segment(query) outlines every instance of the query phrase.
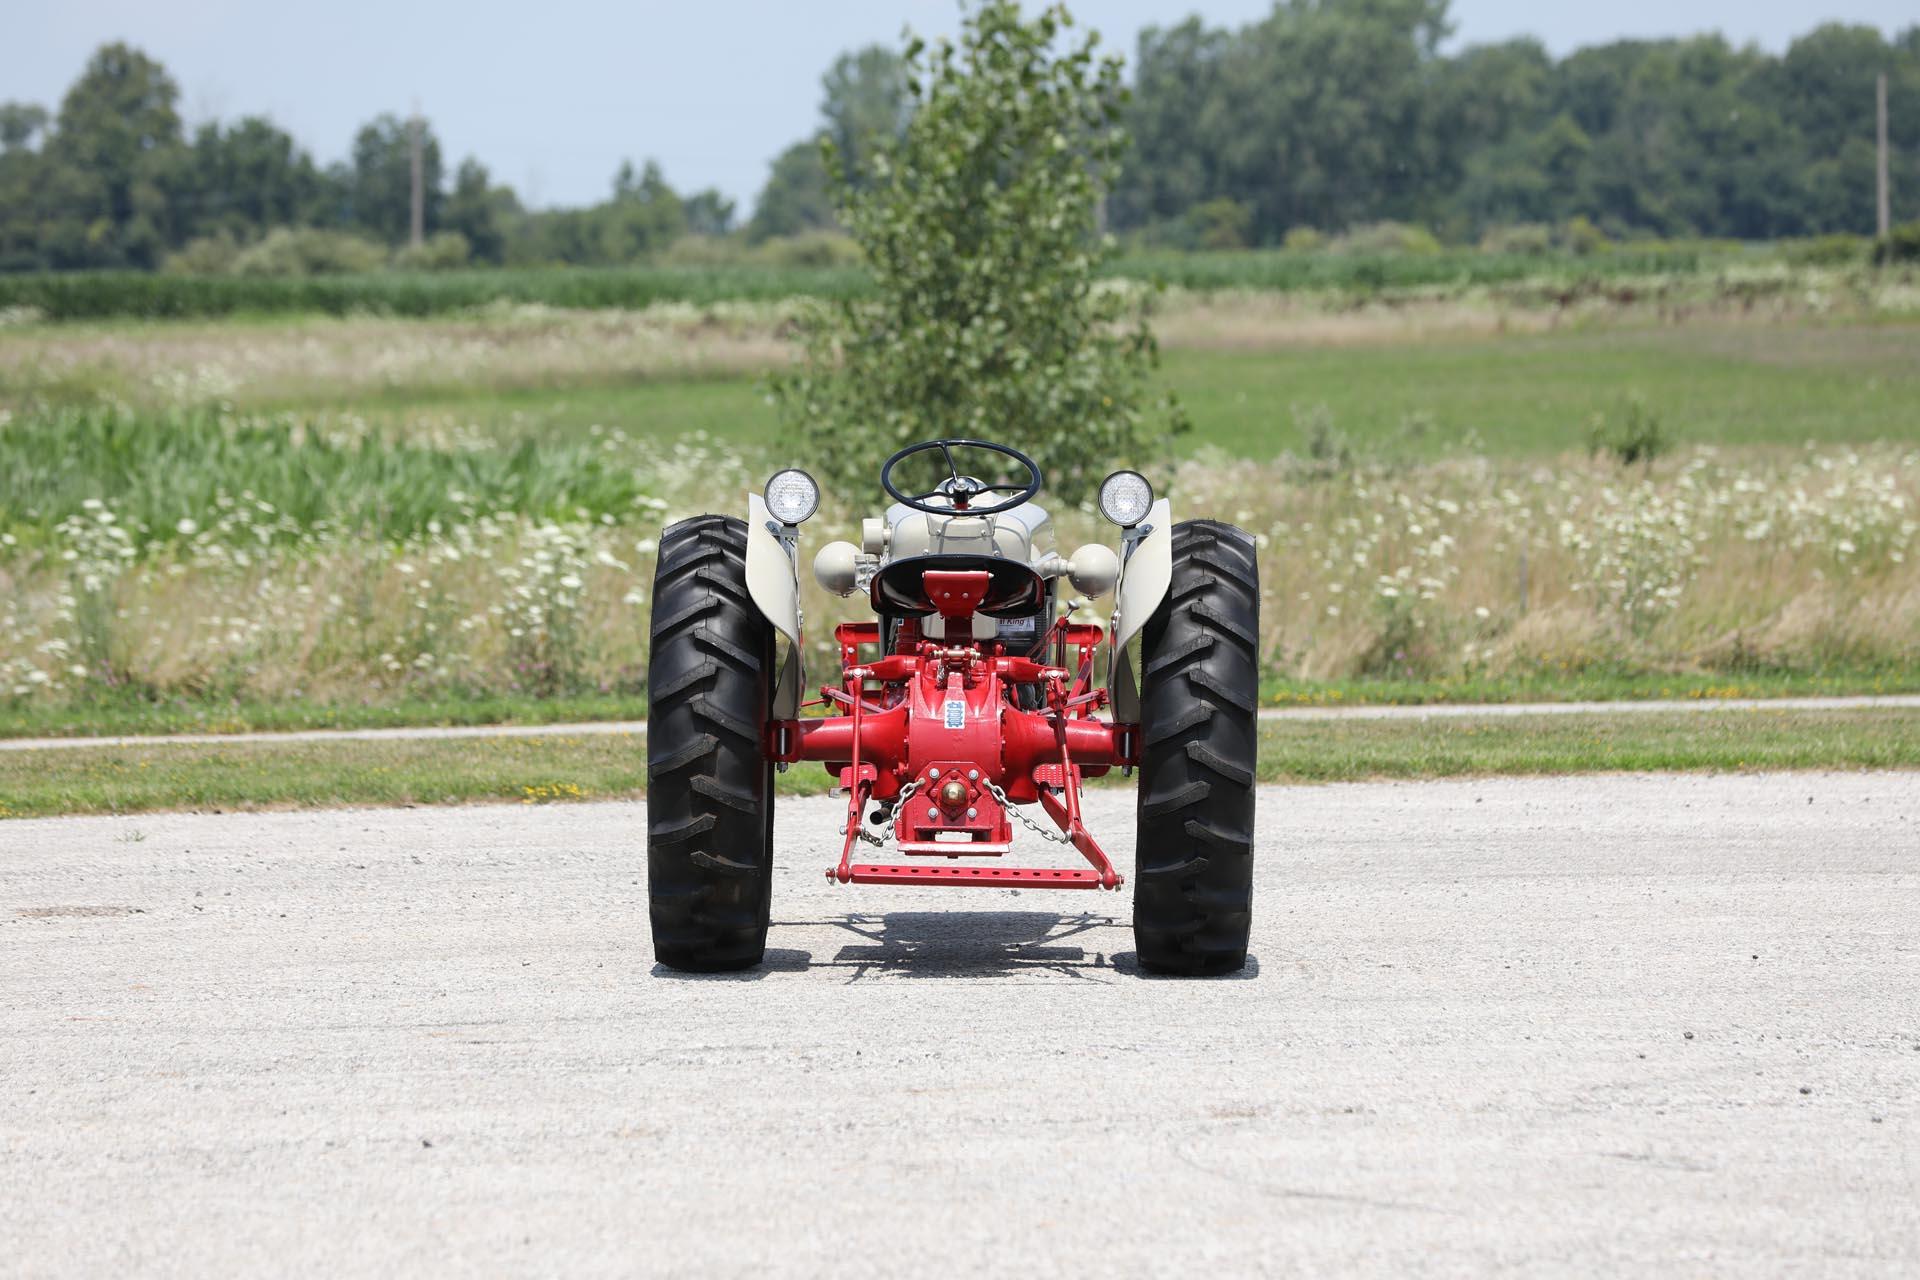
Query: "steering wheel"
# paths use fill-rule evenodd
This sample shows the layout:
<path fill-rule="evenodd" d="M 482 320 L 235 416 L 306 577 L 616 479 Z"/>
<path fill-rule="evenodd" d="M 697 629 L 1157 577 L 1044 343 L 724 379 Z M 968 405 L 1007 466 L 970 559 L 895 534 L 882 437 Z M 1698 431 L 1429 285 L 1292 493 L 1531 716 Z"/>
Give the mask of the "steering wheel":
<path fill-rule="evenodd" d="M 981 440 L 955 438 L 929 441 L 903 448 L 888 458 L 881 469 L 880 482 L 887 495 L 911 509 L 922 513 L 945 516 L 960 513 L 981 517 L 999 514 L 1031 500 L 1043 485 L 1041 468 L 1027 455 L 1010 447 Z M 1009 457 L 1025 468 L 1028 477 L 1024 482 L 985 484 L 960 472 L 952 452 L 956 447 L 983 450 Z M 950 477 L 925 493 L 910 495 L 903 492 L 891 480 L 894 467 L 907 459 L 937 449 L 942 453 Z M 981 505 L 972 502 L 976 496 L 995 493 L 1012 493 L 1011 497 Z M 926 500 L 936 496 L 947 496 L 951 506 L 936 506 Z"/>

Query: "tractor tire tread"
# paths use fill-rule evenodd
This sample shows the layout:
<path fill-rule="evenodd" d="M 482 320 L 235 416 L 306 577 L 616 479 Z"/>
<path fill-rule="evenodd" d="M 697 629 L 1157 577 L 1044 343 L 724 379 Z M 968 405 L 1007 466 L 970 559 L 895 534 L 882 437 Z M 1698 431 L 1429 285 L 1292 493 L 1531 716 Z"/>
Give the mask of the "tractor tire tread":
<path fill-rule="evenodd" d="M 1259 599 L 1258 571 L 1252 538 L 1234 527 L 1207 519 L 1176 523 L 1172 532 L 1173 573 L 1168 596 L 1144 628 L 1142 644 L 1142 725 L 1134 931 L 1139 963 L 1150 972 L 1200 976 L 1234 972 L 1246 963 L 1251 921 L 1258 695 Z"/>
<path fill-rule="evenodd" d="M 718 740 L 714 735 L 704 733 L 695 736 L 677 748 L 657 757 L 649 757 L 648 767 L 651 776 L 665 776 L 705 758 L 718 748 Z"/>
<path fill-rule="evenodd" d="M 1184 662 L 1196 655 L 1207 653 L 1214 645 L 1214 637 L 1210 635 L 1197 635 L 1166 652 L 1158 655 L 1147 665 L 1143 674 L 1156 674 L 1168 668 Z"/>
<path fill-rule="evenodd" d="M 648 885 L 650 921 L 656 959 L 668 968 L 696 972 L 720 972 L 750 967 L 763 959 L 770 916 L 772 765 L 766 746 L 774 661 L 774 629 L 752 603 L 745 572 L 747 526 L 734 516 L 704 515 L 677 522 L 661 535 L 654 580 L 649 669 Z"/>

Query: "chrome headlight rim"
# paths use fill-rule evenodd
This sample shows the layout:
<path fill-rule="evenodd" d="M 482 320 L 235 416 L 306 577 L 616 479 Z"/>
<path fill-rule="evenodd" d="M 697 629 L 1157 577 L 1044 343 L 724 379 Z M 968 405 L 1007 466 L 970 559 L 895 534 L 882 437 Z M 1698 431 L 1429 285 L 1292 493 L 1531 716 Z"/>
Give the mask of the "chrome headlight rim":
<path fill-rule="evenodd" d="M 1101 514 L 1112 523 L 1123 529 L 1131 529 L 1144 520 L 1151 510 L 1154 500 L 1154 492 L 1150 481 L 1140 472 L 1128 468 L 1110 473 L 1101 483 L 1098 492 L 1098 504 Z M 1116 485 L 1127 485 L 1130 481 L 1137 482 L 1137 488 L 1130 496 L 1132 500 L 1123 506 L 1115 489 Z M 1137 506 L 1137 515 L 1131 515 Z"/>
<path fill-rule="evenodd" d="M 763 490 L 762 497 L 770 514 L 785 525 L 799 525 L 817 512 L 821 498 L 821 487 L 810 473 L 800 468 L 784 468 L 770 476 Z M 790 487 L 796 480 L 804 483 L 806 496 L 804 506 L 790 500 L 799 492 Z"/>

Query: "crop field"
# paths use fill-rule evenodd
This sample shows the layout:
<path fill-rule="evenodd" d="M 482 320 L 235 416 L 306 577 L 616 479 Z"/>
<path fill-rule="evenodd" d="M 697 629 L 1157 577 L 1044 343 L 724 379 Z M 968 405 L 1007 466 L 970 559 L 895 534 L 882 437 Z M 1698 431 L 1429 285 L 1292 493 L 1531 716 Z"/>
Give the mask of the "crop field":
<path fill-rule="evenodd" d="M 1569 302 L 1546 282 L 1373 291 L 1173 291 L 1158 302 L 1163 379 L 1195 421 L 1167 459 L 1143 459 L 1185 513 L 1210 513 L 1246 526 L 1261 542 L 1267 696 L 1276 701 L 1892 691 L 1920 686 L 1920 285 L 1909 275 L 1805 271 L 1751 282 L 1669 276 Z M 431 317 L 294 315 L 221 320 L 16 322 L 0 327 L 0 733 L 103 732 L 134 726 L 374 723 L 636 714 L 642 705 L 652 553 L 662 524 L 696 510 L 735 510 L 773 461 L 806 461 L 782 445 L 762 377 L 786 361 L 796 302 L 760 300 L 595 311 L 496 303 Z M 809 537 L 844 536 L 875 496 L 835 493 Z M 1089 512 L 1057 511 L 1066 544 L 1102 536 Z M 811 596 L 815 635 L 849 606 Z M 1652 457 L 1622 462 L 1621 434 L 1650 437 Z"/>
<path fill-rule="evenodd" d="M 720 266 L 653 265 L 562 269 L 474 270 L 285 278 L 161 274 L 106 271 L 0 275 L 0 310 L 29 310 L 51 320 L 378 313 L 414 317 L 442 315 L 498 303 L 588 309 L 846 296 L 865 291 L 866 275 L 858 267 L 728 263 Z M 1459 251 L 1414 255 L 1394 253 L 1301 253 L 1271 250 L 1208 254 L 1172 253 L 1132 255 L 1108 265 L 1111 278 L 1202 290 L 1367 291 L 1498 286 L 1555 293 L 1605 291 L 1621 280 L 1686 279 L 1702 273 L 1772 265 L 1773 256 L 1732 247 L 1679 245 L 1624 249 L 1601 256 L 1579 258 Z"/>

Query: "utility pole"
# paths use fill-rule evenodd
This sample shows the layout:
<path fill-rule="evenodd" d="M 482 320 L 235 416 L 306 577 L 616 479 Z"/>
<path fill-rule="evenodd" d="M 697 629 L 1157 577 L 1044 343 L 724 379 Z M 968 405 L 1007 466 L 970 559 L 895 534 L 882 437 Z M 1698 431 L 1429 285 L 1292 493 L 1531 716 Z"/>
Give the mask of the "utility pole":
<path fill-rule="evenodd" d="M 422 123 L 416 102 L 414 112 L 409 121 L 411 179 L 410 244 L 418 248 L 424 241 L 424 200 L 422 138 Z"/>
<path fill-rule="evenodd" d="M 1891 227 L 1889 180 L 1889 140 L 1887 86 L 1887 75 L 1883 71 L 1877 78 L 1877 226 L 1879 239 L 1885 240 L 1889 236 Z"/>

